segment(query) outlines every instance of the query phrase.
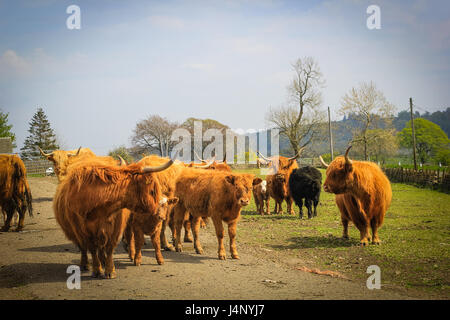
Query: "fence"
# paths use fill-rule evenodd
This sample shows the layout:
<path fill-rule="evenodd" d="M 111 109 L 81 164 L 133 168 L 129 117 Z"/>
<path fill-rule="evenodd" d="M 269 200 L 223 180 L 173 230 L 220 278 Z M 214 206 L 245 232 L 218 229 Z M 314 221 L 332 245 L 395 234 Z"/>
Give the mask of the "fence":
<path fill-rule="evenodd" d="M 414 169 L 400 168 L 383 168 L 383 170 L 391 182 L 407 183 L 429 188 L 436 189 L 446 192 L 450 192 L 450 173 L 446 169 L 440 170 L 431 170 L 423 169 L 415 171 Z"/>
<path fill-rule="evenodd" d="M 29 175 L 45 175 L 48 168 L 53 168 L 53 163 L 45 159 L 35 159 L 33 160 L 23 160 L 24 163 L 27 171 L 28 176 Z"/>

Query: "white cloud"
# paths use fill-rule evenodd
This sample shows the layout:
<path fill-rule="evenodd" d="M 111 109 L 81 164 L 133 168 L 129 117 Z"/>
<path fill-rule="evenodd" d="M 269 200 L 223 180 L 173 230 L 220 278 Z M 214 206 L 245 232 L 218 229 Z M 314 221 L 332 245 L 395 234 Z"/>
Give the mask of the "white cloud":
<path fill-rule="evenodd" d="M 155 16 L 150 16 L 148 19 L 152 25 L 153 25 L 160 28 L 167 29 L 176 30 L 180 30 L 184 29 L 185 25 L 185 21 L 181 19 L 176 17 L 171 16 L 159 15 L 153 15 Z"/>
<path fill-rule="evenodd" d="M 0 74 L 3 74 L 5 76 L 12 76 L 28 74 L 31 70 L 31 64 L 25 60 L 25 58 L 19 56 L 14 50 L 8 49 L 3 54 L 0 58 Z"/>

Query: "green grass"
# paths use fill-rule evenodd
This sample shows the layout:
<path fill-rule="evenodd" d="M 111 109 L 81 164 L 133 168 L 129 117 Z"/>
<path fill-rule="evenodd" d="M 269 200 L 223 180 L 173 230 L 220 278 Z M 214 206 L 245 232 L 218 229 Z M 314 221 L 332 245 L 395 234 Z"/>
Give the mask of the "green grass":
<path fill-rule="evenodd" d="M 381 268 L 382 284 L 386 287 L 405 288 L 419 296 L 423 293 L 433 296 L 450 298 L 450 195 L 431 190 L 423 189 L 408 185 L 392 183 L 393 200 L 379 234 L 382 244 L 359 247 L 359 231 L 353 226 L 349 227 L 350 240 L 341 239 L 342 231 L 339 211 L 334 202 L 334 195 L 322 192 L 317 218 L 300 220 L 296 206 L 296 216 L 286 215 L 270 215 L 261 216 L 257 214 L 254 202 L 243 210 L 241 221 L 238 226 L 239 245 L 249 245 L 257 248 L 261 247 L 275 251 L 280 259 L 297 258 L 302 261 L 304 266 L 339 272 L 350 278 L 361 280 L 367 279 L 366 268 L 373 263 Z M 259 169 L 235 171 L 252 173 L 261 177 Z M 271 212 L 275 202 L 271 199 Z M 326 174 L 322 169 L 324 179 Z M 286 213 L 285 202 L 283 208 Z"/>

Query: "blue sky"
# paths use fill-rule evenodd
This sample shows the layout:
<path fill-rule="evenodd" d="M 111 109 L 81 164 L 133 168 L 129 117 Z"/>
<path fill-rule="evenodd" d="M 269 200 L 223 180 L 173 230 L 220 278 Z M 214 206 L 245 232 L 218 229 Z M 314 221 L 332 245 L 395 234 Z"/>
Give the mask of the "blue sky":
<path fill-rule="evenodd" d="M 105 154 L 114 147 L 130 144 L 130 137 L 137 122 L 154 113 L 180 122 L 189 117 L 213 118 L 233 128 L 258 129 L 266 127 L 265 115 L 269 108 L 283 105 L 287 99 L 287 87 L 293 76 L 291 65 L 298 57 L 313 56 L 320 65 L 326 84 L 323 90 L 323 108 L 330 106 L 334 120 L 341 117 L 337 112 L 343 95 L 362 81 L 373 81 L 398 111 L 406 109 L 411 95 L 419 111 L 435 111 L 449 107 L 450 94 L 450 4 L 446 1 L 283 1 L 271 0 L 187 1 L 75 1 L 40 0 L 30 1 L 0 1 L 0 109 L 10 113 L 9 118 L 17 137 L 18 150 L 28 134 L 28 123 L 38 107 L 43 107 L 64 148 L 90 147 L 97 154 Z M 381 8 L 381 30 L 369 30 L 366 26 L 366 8 L 373 3 Z M 67 8 L 72 3 L 81 8 L 81 30 L 66 29 Z"/>

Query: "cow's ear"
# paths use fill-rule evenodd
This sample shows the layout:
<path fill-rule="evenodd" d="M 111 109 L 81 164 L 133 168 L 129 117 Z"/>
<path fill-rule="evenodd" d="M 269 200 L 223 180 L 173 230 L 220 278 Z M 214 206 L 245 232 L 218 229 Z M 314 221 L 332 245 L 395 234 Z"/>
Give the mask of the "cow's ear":
<path fill-rule="evenodd" d="M 353 168 L 353 167 L 352 163 L 345 163 L 344 165 L 344 169 L 346 173 L 348 173 L 352 172 Z"/>
<path fill-rule="evenodd" d="M 180 198 L 174 197 L 168 199 L 168 204 L 170 205 L 174 205 L 178 203 L 179 199 Z"/>
<path fill-rule="evenodd" d="M 225 180 L 229 183 L 233 185 L 235 184 L 235 176 L 229 175 L 225 177 Z"/>
<path fill-rule="evenodd" d="M 254 178 L 253 181 L 252 185 L 253 183 L 253 185 L 257 185 L 261 183 L 262 181 L 262 179 L 260 178 Z"/>

